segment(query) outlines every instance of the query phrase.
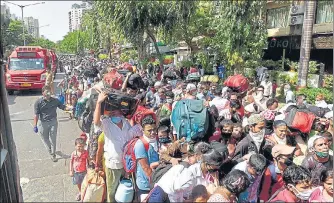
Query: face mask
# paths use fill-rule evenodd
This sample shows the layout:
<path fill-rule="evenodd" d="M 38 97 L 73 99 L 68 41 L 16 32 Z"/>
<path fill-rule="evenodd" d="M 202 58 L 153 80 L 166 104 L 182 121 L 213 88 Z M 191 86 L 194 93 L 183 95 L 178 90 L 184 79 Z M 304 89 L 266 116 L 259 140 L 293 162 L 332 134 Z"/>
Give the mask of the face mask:
<path fill-rule="evenodd" d="M 115 116 L 111 117 L 111 121 L 115 124 L 119 124 L 122 120 L 122 117 L 118 117 Z"/>
<path fill-rule="evenodd" d="M 159 143 L 164 143 L 162 144 L 168 143 L 172 142 L 171 141 L 169 137 L 161 137 L 163 138 L 159 138 Z"/>
<path fill-rule="evenodd" d="M 232 133 L 222 132 L 221 133 L 221 134 L 223 138 L 223 139 L 227 139 L 231 137 Z"/>
<path fill-rule="evenodd" d="M 287 166 L 291 166 L 293 163 L 293 159 L 291 158 L 287 158 L 289 159 L 285 159 L 284 164 Z"/>
<path fill-rule="evenodd" d="M 197 94 L 197 92 L 195 91 L 191 93 L 192 96 L 196 96 Z"/>
<path fill-rule="evenodd" d="M 170 104 L 171 103 L 173 103 L 173 99 L 166 99 L 166 102 Z"/>
<path fill-rule="evenodd" d="M 301 192 L 298 191 L 297 188 L 291 185 L 289 185 L 293 188 L 294 188 L 295 191 L 297 191 L 297 195 L 295 192 L 296 197 L 301 200 L 309 200 L 310 196 L 311 195 L 313 191 L 312 190 L 308 190 Z"/>
<path fill-rule="evenodd" d="M 319 152 L 317 151 L 315 152 L 318 157 L 322 158 L 326 158 L 330 155 L 329 154 L 328 152 Z"/>
<path fill-rule="evenodd" d="M 256 133 L 251 132 L 253 133 L 251 133 L 253 137 L 263 137 L 264 135 L 264 131 L 265 133 L 264 129 Z"/>

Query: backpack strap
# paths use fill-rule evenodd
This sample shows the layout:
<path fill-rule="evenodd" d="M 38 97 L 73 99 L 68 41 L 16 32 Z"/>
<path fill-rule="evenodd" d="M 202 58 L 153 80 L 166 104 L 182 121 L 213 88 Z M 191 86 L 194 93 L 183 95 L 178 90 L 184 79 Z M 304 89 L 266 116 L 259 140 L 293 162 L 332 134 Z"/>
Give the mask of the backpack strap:
<path fill-rule="evenodd" d="M 268 168 L 270 171 L 271 177 L 273 182 L 277 182 L 277 175 L 275 169 L 275 165 L 274 164 L 270 164 L 268 167 Z"/>
<path fill-rule="evenodd" d="M 143 136 L 142 136 L 137 137 L 141 140 L 145 148 L 146 152 L 148 152 L 149 148 L 149 143 L 145 140 Z"/>

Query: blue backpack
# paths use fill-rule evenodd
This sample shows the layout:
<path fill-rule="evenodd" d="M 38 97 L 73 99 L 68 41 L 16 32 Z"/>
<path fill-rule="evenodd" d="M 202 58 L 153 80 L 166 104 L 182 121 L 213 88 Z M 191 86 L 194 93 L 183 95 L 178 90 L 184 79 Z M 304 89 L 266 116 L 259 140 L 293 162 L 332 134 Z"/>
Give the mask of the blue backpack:
<path fill-rule="evenodd" d="M 181 100 L 176 103 L 171 115 L 171 119 L 174 127 L 176 131 L 178 139 L 185 137 L 187 141 L 192 141 L 190 140 L 197 141 L 203 139 L 208 130 L 209 126 L 209 113 L 202 100 L 184 99 L 186 100 Z"/>

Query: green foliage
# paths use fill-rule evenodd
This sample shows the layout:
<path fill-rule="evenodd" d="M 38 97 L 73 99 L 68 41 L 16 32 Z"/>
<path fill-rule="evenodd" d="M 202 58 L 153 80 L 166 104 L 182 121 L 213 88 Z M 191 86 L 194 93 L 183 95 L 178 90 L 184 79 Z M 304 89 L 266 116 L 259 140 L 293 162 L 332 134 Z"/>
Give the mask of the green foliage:
<path fill-rule="evenodd" d="M 308 71 L 310 74 L 314 74 L 317 73 L 319 65 L 316 61 L 309 61 L 309 67 Z"/>
<path fill-rule="evenodd" d="M 333 88 L 333 75 L 326 74 L 324 77 L 324 87 L 327 88 Z"/>
<path fill-rule="evenodd" d="M 316 97 L 319 94 L 323 94 L 326 102 L 331 103 L 332 103 L 333 99 L 333 95 L 332 91 L 329 90 L 325 88 L 303 88 L 298 91 L 297 90 L 297 94 L 302 94 L 306 95 L 308 103 L 314 104 Z"/>
<path fill-rule="evenodd" d="M 247 60 L 258 61 L 262 58 L 262 50 L 266 43 L 267 35 L 266 25 L 263 19 L 265 12 L 266 1 L 257 1 L 247 0 L 243 1 L 225 0 L 227 1 L 222 1 L 218 12 L 220 15 L 212 21 L 211 27 L 215 31 L 215 35 L 212 39 L 211 46 L 215 48 L 226 60 L 228 66 L 238 68 L 245 67 L 245 63 Z"/>
<path fill-rule="evenodd" d="M 192 66 L 193 66 L 193 62 L 190 60 L 184 60 L 179 62 L 179 67 L 183 67 L 181 66 L 188 68 Z"/>
<path fill-rule="evenodd" d="M 138 54 L 136 50 L 127 50 L 125 51 L 122 53 L 121 52 L 120 61 L 123 62 L 129 62 L 130 59 L 132 59 L 136 60 L 138 57 L 137 58 Z"/>
<path fill-rule="evenodd" d="M 297 73 L 281 72 L 278 75 L 278 77 L 281 83 L 288 83 L 292 85 L 293 86 L 297 85 L 298 79 L 298 75 Z"/>
<path fill-rule="evenodd" d="M 40 46 L 44 48 L 51 49 L 55 49 L 56 47 L 56 43 L 53 42 L 47 39 L 39 38 L 35 39 L 34 40 L 32 43 L 28 44 L 30 46 Z"/>
<path fill-rule="evenodd" d="M 77 53 L 81 53 L 86 49 L 90 48 L 89 43 L 90 45 L 90 40 L 89 35 L 86 31 L 82 31 L 76 30 L 77 31 L 70 32 L 66 35 L 64 36 L 63 40 L 58 43 L 57 47 L 58 51 L 65 53 L 73 53 L 71 54 Z"/>

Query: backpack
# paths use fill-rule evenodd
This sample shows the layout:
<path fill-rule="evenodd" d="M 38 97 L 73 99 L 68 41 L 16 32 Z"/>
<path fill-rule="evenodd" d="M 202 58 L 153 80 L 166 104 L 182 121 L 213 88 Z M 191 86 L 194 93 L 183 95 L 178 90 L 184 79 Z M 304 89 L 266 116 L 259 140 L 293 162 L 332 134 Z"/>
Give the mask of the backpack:
<path fill-rule="evenodd" d="M 128 87 L 135 90 L 143 89 L 144 87 L 144 82 L 139 74 L 134 74 L 130 75 L 127 83 L 127 87 Z"/>
<path fill-rule="evenodd" d="M 315 115 L 306 109 L 304 109 L 292 108 L 288 113 L 286 116 L 285 120 L 289 128 L 298 129 L 300 132 L 305 133 L 309 133 L 312 127 L 314 121 L 316 117 Z"/>
<path fill-rule="evenodd" d="M 119 73 L 118 73 L 116 69 L 114 69 L 109 72 L 110 73 L 105 74 L 103 80 L 108 84 L 112 87 L 111 88 L 119 90 L 121 89 L 123 84 L 123 80 L 124 76 Z"/>
<path fill-rule="evenodd" d="M 316 115 L 316 116 L 321 118 L 324 117 L 325 114 L 331 110 L 328 108 L 324 108 L 311 105 L 307 105 L 306 108 L 311 112 Z"/>
<path fill-rule="evenodd" d="M 171 115 L 171 119 L 176 131 L 179 140 L 185 136 L 187 141 L 193 140 L 194 141 L 203 139 L 205 136 L 209 127 L 209 113 L 207 109 L 204 105 L 202 100 L 184 99 L 186 100 L 181 100 L 176 103 Z"/>
<path fill-rule="evenodd" d="M 149 148 L 149 143 L 142 137 L 144 136 L 139 136 L 141 137 L 136 137 L 131 140 L 125 144 L 122 159 L 122 161 L 124 169 L 127 173 L 131 173 L 135 172 L 137 164 L 136 155 L 135 157 L 134 148 L 136 143 L 139 139 L 143 142 L 145 149 L 146 152 L 148 152 Z"/>
<path fill-rule="evenodd" d="M 150 179 L 150 189 L 153 189 L 155 184 L 159 181 L 164 174 L 168 172 L 167 171 L 171 168 L 172 168 L 173 165 L 171 164 L 159 164 L 159 165 L 152 173 Z"/>
<path fill-rule="evenodd" d="M 99 72 L 98 72 L 96 68 L 90 68 L 85 70 L 84 69 L 83 75 L 88 78 L 93 78 L 97 77 Z"/>
<path fill-rule="evenodd" d="M 82 183 L 81 190 L 81 196 L 82 202 L 104 202 L 106 195 L 106 187 L 105 183 L 104 178 L 99 175 L 95 170 L 90 170 L 86 175 Z"/>
<path fill-rule="evenodd" d="M 247 90 L 249 86 L 249 82 L 247 78 L 240 74 L 236 75 L 230 76 L 225 80 L 224 85 L 230 88 L 235 91 L 239 92 L 243 92 Z"/>
<path fill-rule="evenodd" d="M 133 120 L 137 123 L 141 125 L 142 119 L 149 115 L 153 117 L 152 118 L 156 121 L 157 120 L 156 118 L 156 114 L 150 109 L 144 108 L 146 107 L 138 106 L 137 110 L 136 111 L 133 116 Z"/>

